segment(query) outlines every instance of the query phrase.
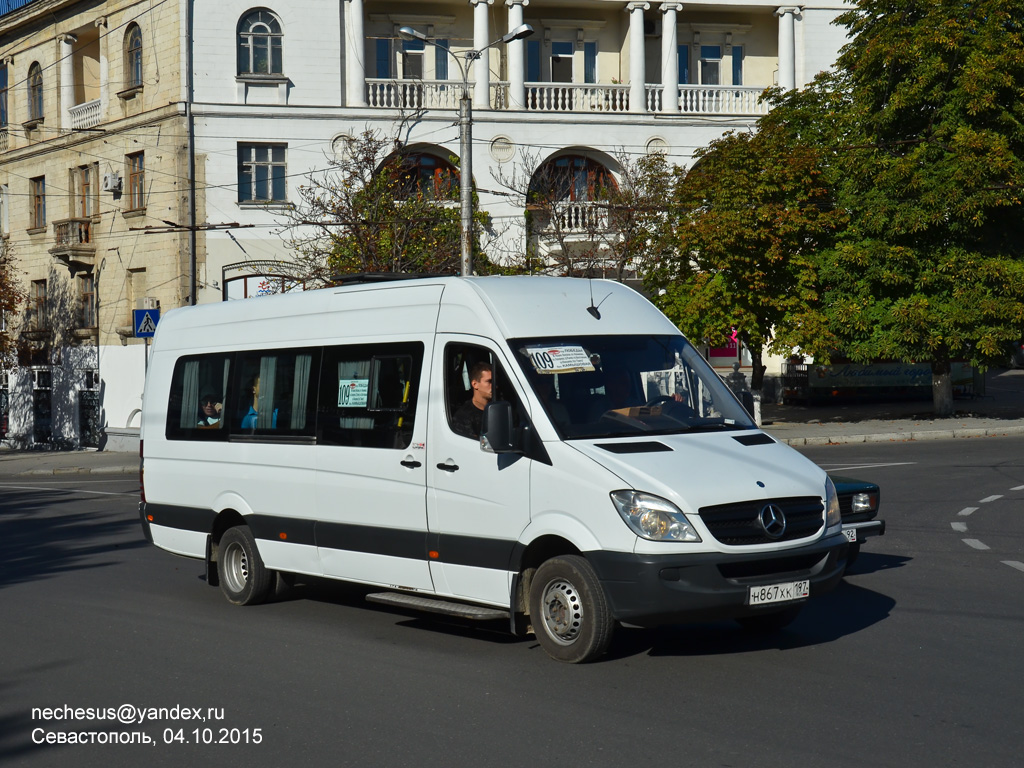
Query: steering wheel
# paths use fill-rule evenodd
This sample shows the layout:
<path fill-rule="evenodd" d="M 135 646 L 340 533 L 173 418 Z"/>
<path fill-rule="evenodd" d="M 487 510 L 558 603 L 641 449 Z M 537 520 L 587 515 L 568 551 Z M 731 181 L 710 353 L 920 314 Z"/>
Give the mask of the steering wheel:
<path fill-rule="evenodd" d="M 646 403 L 644 407 L 652 407 L 661 403 L 670 402 L 677 402 L 673 396 L 669 395 L 661 395 L 651 399 Z"/>

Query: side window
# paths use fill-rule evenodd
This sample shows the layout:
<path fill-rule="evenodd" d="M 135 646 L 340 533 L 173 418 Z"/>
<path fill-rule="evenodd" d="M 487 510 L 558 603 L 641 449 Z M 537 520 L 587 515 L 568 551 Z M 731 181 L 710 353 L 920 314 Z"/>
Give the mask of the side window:
<path fill-rule="evenodd" d="M 238 395 L 233 398 L 229 418 L 232 435 L 271 436 L 285 438 L 312 437 L 314 433 L 315 384 L 320 360 L 320 349 L 291 349 L 287 350 L 263 350 L 238 353 L 233 391 Z"/>
<path fill-rule="evenodd" d="M 450 429 L 457 434 L 472 439 L 479 439 L 483 409 L 491 400 L 503 400 L 511 402 L 517 421 L 521 421 L 525 414 L 520 401 L 501 365 L 489 349 L 475 345 L 459 344 L 448 344 L 445 350 L 445 394 L 446 412 Z"/>
<path fill-rule="evenodd" d="M 166 435 L 168 439 L 191 440 L 223 440 L 226 435 L 224 416 L 227 389 L 231 370 L 231 354 L 212 354 L 181 358 L 176 363 L 173 375 L 167 414 Z"/>
<path fill-rule="evenodd" d="M 407 448 L 411 442 L 415 420 L 419 380 L 424 352 L 422 343 L 337 346 L 325 349 L 321 377 L 317 424 L 318 442 L 331 445 L 400 449 Z"/>

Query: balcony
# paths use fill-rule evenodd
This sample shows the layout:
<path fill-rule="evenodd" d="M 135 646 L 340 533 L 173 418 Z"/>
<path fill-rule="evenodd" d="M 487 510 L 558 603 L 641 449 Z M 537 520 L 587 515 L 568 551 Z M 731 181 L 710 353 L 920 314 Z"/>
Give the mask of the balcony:
<path fill-rule="evenodd" d="M 92 218 L 71 218 L 53 222 L 54 232 L 54 245 L 48 252 L 66 265 L 73 274 L 79 271 L 91 269 L 95 263 L 96 248 L 92 240 L 91 226 Z"/>
<path fill-rule="evenodd" d="M 94 127 L 102 121 L 101 99 L 95 99 L 90 101 L 70 107 L 68 110 L 72 129 L 86 129 Z"/>
<path fill-rule="evenodd" d="M 755 117 L 768 113 L 767 105 L 759 102 L 764 86 L 732 86 L 680 85 L 679 109 L 664 111 L 663 106 L 663 87 L 659 84 L 648 84 L 645 88 L 646 102 L 644 111 L 648 113 L 694 115 L 721 115 Z M 630 113 L 629 84 L 583 84 L 526 82 L 526 109 L 532 112 L 569 113 Z M 462 87 L 460 82 L 451 80 L 375 79 L 367 78 L 367 103 L 370 108 L 425 110 L 457 110 Z M 490 103 L 493 110 L 509 109 L 508 82 L 492 82 Z M 469 86 L 471 96 L 475 85 L 470 82 Z"/>

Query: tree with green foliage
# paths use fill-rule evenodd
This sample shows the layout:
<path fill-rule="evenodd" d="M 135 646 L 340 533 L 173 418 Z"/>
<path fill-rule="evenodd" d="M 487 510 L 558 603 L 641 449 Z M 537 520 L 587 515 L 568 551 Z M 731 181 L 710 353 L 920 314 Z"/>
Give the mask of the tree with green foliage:
<path fill-rule="evenodd" d="M 930 363 L 932 370 L 935 415 L 952 414 L 951 361 L 964 360 L 980 366 L 1004 361 L 1007 342 L 1019 338 L 1024 324 L 1024 1 L 1018 0 L 861 0 L 837 20 L 848 27 L 853 39 L 843 50 L 829 85 L 847 101 L 840 116 L 843 136 L 836 140 L 833 171 L 837 197 L 851 217 L 836 246 L 821 255 L 820 278 L 825 293 L 823 309 L 844 353 L 857 362 L 888 359 Z"/>
<path fill-rule="evenodd" d="M 819 301 L 814 254 L 830 245 L 843 217 L 834 207 L 832 192 L 820 171 L 823 161 L 816 145 L 794 143 L 790 126 L 783 120 L 763 121 L 757 133 L 730 132 L 695 154 L 696 164 L 687 171 L 677 169 L 660 257 L 650 262 L 643 276 L 659 307 L 693 340 L 722 347 L 734 332 L 750 351 L 753 359 L 752 389 L 761 390 L 764 369 L 762 362 L 764 352 L 785 350 L 820 332 L 822 316 L 814 311 Z"/>
<path fill-rule="evenodd" d="M 415 155 L 404 151 L 397 143 L 374 131 L 367 131 L 347 142 L 342 159 L 332 160 L 328 170 L 311 173 L 299 190 L 299 201 L 288 217 L 287 238 L 297 255 L 294 263 L 280 267 L 289 277 L 310 287 L 330 284 L 341 275 L 368 272 L 394 272 L 458 274 L 461 258 L 461 219 L 458 205 L 459 185 L 457 170 L 440 169 L 432 175 L 421 174 Z M 488 214 L 474 210 L 474 270 L 486 274 L 493 269 L 480 245 L 480 235 L 489 225 Z"/>
<path fill-rule="evenodd" d="M 15 260 L 8 240 L 4 239 L 0 244 L 0 368 L 8 366 L 13 362 L 17 347 L 17 338 L 11 329 L 15 326 L 14 318 L 25 308 L 26 296 L 17 272 Z"/>

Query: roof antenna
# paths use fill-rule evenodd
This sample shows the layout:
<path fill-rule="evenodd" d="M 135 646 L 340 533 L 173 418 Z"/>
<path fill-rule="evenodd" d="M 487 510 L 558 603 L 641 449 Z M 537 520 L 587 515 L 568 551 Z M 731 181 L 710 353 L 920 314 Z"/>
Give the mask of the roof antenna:
<path fill-rule="evenodd" d="M 590 304 L 587 308 L 588 313 L 592 315 L 595 319 L 600 320 L 601 316 L 599 309 L 600 305 L 611 295 L 611 292 L 605 296 L 599 304 L 595 306 L 593 298 L 593 287 L 592 278 L 587 278 L 590 286 Z"/>

